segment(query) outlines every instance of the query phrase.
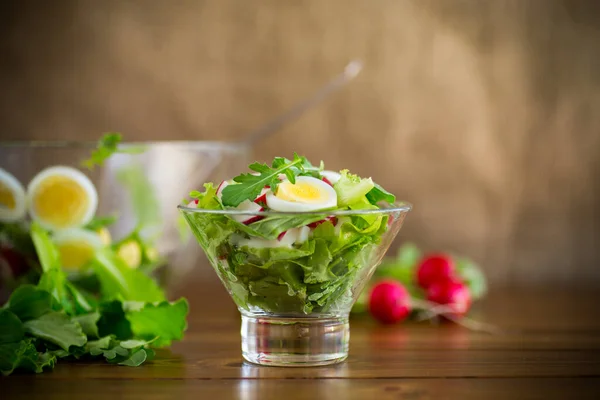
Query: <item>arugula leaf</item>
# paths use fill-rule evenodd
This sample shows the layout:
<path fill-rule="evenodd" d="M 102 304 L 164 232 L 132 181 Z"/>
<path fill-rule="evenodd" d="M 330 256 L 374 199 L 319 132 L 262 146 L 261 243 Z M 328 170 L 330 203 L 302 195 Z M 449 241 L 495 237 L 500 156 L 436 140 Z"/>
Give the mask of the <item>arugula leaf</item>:
<path fill-rule="evenodd" d="M 41 290 L 32 285 L 22 285 L 13 292 L 7 304 L 8 310 L 15 314 L 21 321 L 25 321 L 37 318 L 51 311 L 52 311 L 52 297 L 47 291 Z"/>
<path fill-rule="evenodd" d="M 95 166 L 102 166 L 106 160 L 116 153 L 136 154 L 143 153 L 146 149 L 142 146 L 121 148 L 119 145 L 122 140 L 122 135 L 119 133 L 106 133 L 99 141 L 95 150 L 91 154 L 89 159 L 82 161 L 82 165 L 90 170 L 93 170 Z"/>
<path fill-rule="evenodd" d="M 61 312 L 50 312 L 36 319 L 30 320 L 23 324 L 25 332 L 33 336 L 55 344 L 68 351 L 71 346 L 81 347 L 88 341 L 80 325 L 72 320 L 65 314 Z"/>
<path fill-rule="evenodd" d="M 156 339 L 153 343 L 154 346 L 159 347 L 169 346 L 173 340 L 182 340 L 183 334 L 187 327 L 186 318 L 189 308 L 187 300 L 183 298 L 171 303 L 164 301 L 157 304 L 147 304 L 141 309 L 129 311 L 126 310 L 126 317 L 130 324 L 135 337 L 150 340 Z"/>
<path fill-rule="evenodd" d="M 0 344 L 16 342 L 22 339 L 24 335 L 24 329 L 22 323 L 16 315 L 10 311 L 6 310 L 0 309 Z"/>
<path fill-rule="evenodd" d="M 295 154 L 292 162 L 286 162 L 289 161 L 278 157 L 273 163 L 274 167 L 270 167 L 266 164 L 254 163 L 248 167 L 259 174 L 256 175 L 248 173 L 239 175 L 233 179 L 237 184 L 231 184 L 224 188 L 222 194 L 222 203 L 226 206 L 236 207 L 245 200 L 252 200 L 258 196 L 263 188 L 268 185 L 275 191 L 279 181 L 278 177 L 280 173 L 285 173 L 292 183 L 295 183 L 295 176 L 290 168 L 294 167 L 303 168 L 304 159 Z"/>
<path fill-rule="evenodd" d="M 268 239 L 276 239 L 281 233 L 290 229 L 307 225 L 311 223 L 325 219 L 328 215 L 326 212 L 322 214 L 306 215 L 299 215 L 269 216 L 251 224 L 251 229 L 254 231 L 255 235 Z"/>
<path fill-rule="evenodd" d="M 14 370 L 21 369 L 37 373 L 41 373 L 45 368 L 52 369 L 54 366 L 57 358 L 49 352 L 43 353 L 38 352 L 31 339 L 26 339 L 18 342 L 0 344 L 0 373 L 6 376 L 11 374 Z"/>

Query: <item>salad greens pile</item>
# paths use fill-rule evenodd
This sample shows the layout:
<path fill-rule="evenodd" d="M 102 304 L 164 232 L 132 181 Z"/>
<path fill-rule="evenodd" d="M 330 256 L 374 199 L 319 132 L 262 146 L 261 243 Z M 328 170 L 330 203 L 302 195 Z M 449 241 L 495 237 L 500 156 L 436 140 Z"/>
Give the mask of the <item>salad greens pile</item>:
<path fill-rule="evenodd" d="M 381 209 L 381 200 L 393 204 L 395 197 L 368 178 L 364 179 L 343 170 L 334 186 L 338 207 L 306 213 L 275 213 L 241 222 L 224 213 L 182 212 L 185 218 L 221 279 L 239 307 L 250 311 L 284 314 L 335 313 L 349 311 L 356 286 L 364 282 L 381 257 L 378 247 L 387 231 L 391 218 L 398 216 L 388 212 L 331 216 L 332 211 Z M 214 184 L 206 183 L 204 192 L 193 191 L 190 195 L 198 208 L 208 210 L 226 210 L 248 201 L 259 202 L 258 196 L 267 189 L 275 193 L 283 176 L 293 184 L 299 175 L 323 179 L 323 165 L 315 167 L 304 157 L 295 155 L 292 161 L 278 156 L 271 165 L 255 163 L 248 166 L 255 174 L 241 174 L 225 187 L 220 197 Z M 291 230 L 309 227 L 310 233 L 306 241 L 287 246 L 270 245 Z M 268 204 L 264 204 L 262 210 L 269 210 Z"/>
<path fill-rule="evenodd" d="M 6 263 L 17 277 L 11 283 L 9 300 L 0 308 L 0 373 L 7 376 L 17 370 L 39 373 L 53 368 L 59 360 L 86 359 L 102 359 L 109 363 L 128 366 L 138 366 L 155 356 L 153 348 L 169 346 L 173 340 L 181 340 L 187 325 L 188 303 L 184 298 L 169 303 L 164 291 L 150 275 L 151 271 L 163 262 L 157 254 L 153 244 L 141 234 L 143 229 L 153 223 L 153 192 L 147 190 L 144 197 L 139 194 L 145 181 L 132 167 L 120 172 L 137 210 L 138 224 L 132 232 L 117 242 L 97 249 L 88 265 L 80 271 L 67 271 L 62 267 L 59 251 L 53 240 L 53 233 L 44 229 L 36 222 L 23 221 L 0 224 L 1 262 Z M 90 159 L 83 163 L 88 166 L 101 165 L 111 154 L 123 151 L 117 146 L 121 139 L 119 134 L 111 134 L 104 137 Z M 118 219 L 114 216 L 94 218 L 84 229 L 100 232 Z"/>

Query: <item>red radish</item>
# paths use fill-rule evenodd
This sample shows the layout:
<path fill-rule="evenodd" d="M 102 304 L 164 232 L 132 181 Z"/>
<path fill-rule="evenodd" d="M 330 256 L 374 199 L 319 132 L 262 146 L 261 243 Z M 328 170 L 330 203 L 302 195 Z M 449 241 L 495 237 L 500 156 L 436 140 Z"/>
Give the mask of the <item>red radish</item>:
<path fill-rule="evenodd" d="M 399 322 L 407 318 L 411 311 L 410 296 L 408 292 L 403 285 L 398 282 L 391 280 L 385 280 L 376 284 L 371 291 L 369 299 L 369 309 L 372 315 L 378 320 L 383 323 L 390 324 Z"/>
<path fill-rule="evenodd" d="M 333 185 L 324 175 L 322 178 L 323 181 L 333 187 Z"/>
<path fill-rule="evenodd" d="M 199 199 L 195 199 L 194 202 L 194 204 L 197 204 L 195 205 L 199 204 Z"/>
<path fill-rule="evenodd" d="M 242 221 L 243 224 L 248 225 L 254 222 L 256 222 L 261 220 L 265 218 L 264 216 L 254 216 L 244 221 Z M 261 207 L 259 210 L 259 212 L 261 212 L 265 210 L 265 209 Z"/>
<path fill-rule="evenodd" d="M 268 192 L 270 187 L 268 186 L 264 186 L 266 187 L 262 189 L 261 193 L 254 201 L 254 203 L 262 205 L 266 205 L 267 203 L 267 198 L 266 196 Z"/>
<path fill-rule="evenodd" d="M 221 192 L 221 190 L 225 182 L 226 181 L 221 181 L 221 182 L 218 186 L 216 192 L 216 193 L 218 196 Z"/>
<path fill-rule="evenodd" d="M 432 283 L 427 290 L 427 298 L 429 301 L 443 305 L 448 305 L 451 310 L 450 314 L 456 317 L 463 316 L 468 310 L 471 304 L 471 297 L 467 286 L 461 282 L 454 280 L 446 280 Z"/>
<path fill-rule="evenodd" d="M 278 235 L 277 240 L 280 241 L 282 240 L 285 235 L 286 235 L 287 231 L 283 231 L 285 232 L 282 232 Z"/>
<path fill-rule="evenodd" d="M 431 255 L 423 259 L 420 263 L 417 272 L 417 280 L 420 287 L 426 289 L 435 282 L 439 282 L 451 280 L 454 278 L 455 268 L 452 258 L 447 255 L 439 253 Z"/>
<path fill-rule="evenodd" d="M 320 225 L 321 224 L 327 221 L 329 221 L 335 226 L 337 223 L 337 217 L 331 216 L 330 216 L 326 218 L 325 219 L 314 222 L 307 225 L 309 228 L 313 229 Z"/>

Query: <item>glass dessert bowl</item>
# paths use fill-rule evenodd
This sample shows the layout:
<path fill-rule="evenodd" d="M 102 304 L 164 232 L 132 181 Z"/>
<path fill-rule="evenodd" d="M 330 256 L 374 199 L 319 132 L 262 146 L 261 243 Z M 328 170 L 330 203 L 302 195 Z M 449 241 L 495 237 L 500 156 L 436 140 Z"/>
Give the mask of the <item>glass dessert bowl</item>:
<path fill-rule="evenodd" d="M 241 331 L 242 353 L 245 360 L 256 364 L 278 366 L 314 366 L 338 363 L 346 359 L 349 347 L 349 312 L 401 227 L 411 204 L 399 202 L 376 209 L 285 212 L 271 210 L 250 212 L 233 209 L 213 209 L 197 208 L 193 203 L 179 208 L 215 270 L 240 311 L 242 320 Z"/>

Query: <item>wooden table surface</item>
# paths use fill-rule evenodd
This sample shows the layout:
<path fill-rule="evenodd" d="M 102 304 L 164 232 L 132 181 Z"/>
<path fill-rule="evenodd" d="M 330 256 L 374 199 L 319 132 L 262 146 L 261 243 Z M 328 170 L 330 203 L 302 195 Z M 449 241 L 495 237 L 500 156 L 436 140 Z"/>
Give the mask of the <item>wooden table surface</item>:
<path fill-rule="evenodd" d="M 59 363 L 53 372 L 39 375 L 17 375 L 0 379 L 0 399 L 131 399 L 135 398 L 154 399 L 280 399 L 449 399 L 529 399 L 600 398 L 600 315 L 596 292 L 584 290 L 497 290 L 473 309 L 472 318 L 500 326 L 505 332 L 497 335 L 472 332 L 451 324 L 408 323 L 392 326 L 380 326 L 367 317 L 351 318 L 350 356 L 346 362 L 336 366 L 312 368 L 259 367 L 243 362 L 240 353 L 239 314 L 220 286 L 212 285 L 206 289 L 196 289 L 190 299 L 192 308 L 188 331 L 184 341 L 158 353 L 155 360 L 137 368 L 112 366 L 102 363 Z"/>

